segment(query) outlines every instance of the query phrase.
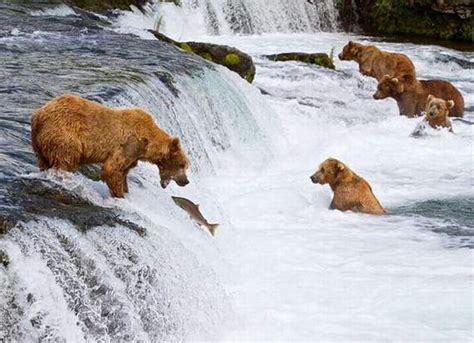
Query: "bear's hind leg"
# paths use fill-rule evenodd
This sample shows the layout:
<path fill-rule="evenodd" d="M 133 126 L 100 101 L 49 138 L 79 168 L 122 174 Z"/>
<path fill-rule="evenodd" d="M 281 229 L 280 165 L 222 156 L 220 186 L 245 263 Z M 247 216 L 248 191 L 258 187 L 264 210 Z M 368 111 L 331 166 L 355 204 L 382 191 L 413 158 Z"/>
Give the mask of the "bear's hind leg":
<path fill-rule="evenodd" d="M 76 145 L 66 144 L 68 145 L 60 144 L 61 145 L 52 146 L 47 154 L 46 159 L 49 163 L 49 167 L 51 168 L 73 172 L 78 170 L 80 166 L 81 162 L 82 153 L 80 149 Z"/>
<path fill-rule="evenodd" d="M 44 158 L 41 154 L 37 153 L 36 155 L 39 169 L 42 171 L 46 170 L 50 168 L 51 168 L 51 166 L 47 159 Z"/>

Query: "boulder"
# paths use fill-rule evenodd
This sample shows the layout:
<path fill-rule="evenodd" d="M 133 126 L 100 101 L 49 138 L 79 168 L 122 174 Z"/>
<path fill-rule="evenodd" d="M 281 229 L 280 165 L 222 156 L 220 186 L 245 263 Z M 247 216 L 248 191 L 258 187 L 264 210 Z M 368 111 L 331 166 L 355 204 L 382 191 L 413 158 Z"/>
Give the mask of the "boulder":
<path fill-rule="evenodd" d="M 93 0 L 64 0 L 65 3 L 71 6 L 74 6 L 86 10 L 104 13 L 110 10 L 118 9 L 125 10 L 129 10 L 131 5 L 133 5 L 141 9 L 147 2 L 147 0 L 99 0 L 101 1 Z"/>
<path fill-rule="evenodd" d="M 233 47 L 209 43 L 197 42 L 187 41 L 189 42 L 178 42 L 162 34 L 155 30 L 149 30 L 156 38 L 162 41 L 173 45 L 186 51 L 197 55 L 211 62 L 222 65 L 235 72 L 250 83 L 253 81 L 255 74 L 255 66 L 251 57 L 247 54 Z"/>
<path fill-rule="evenodd" d="M 306 63 L 319 65 L 319 66 L 331 69 L 335 69 L 332 57 L 325 53 L 309 53 L 293 52 L 288 53 L 282 53 L 270 55 L 265 55 L 264 57 L 269 59 L 273 61 L 297 61 Z"/>

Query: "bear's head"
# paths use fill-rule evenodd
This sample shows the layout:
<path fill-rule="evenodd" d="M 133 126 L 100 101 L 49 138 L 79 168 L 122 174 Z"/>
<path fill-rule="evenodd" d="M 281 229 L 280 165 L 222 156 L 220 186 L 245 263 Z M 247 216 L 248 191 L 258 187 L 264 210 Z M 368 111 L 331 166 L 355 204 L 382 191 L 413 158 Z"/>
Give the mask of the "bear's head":
<path fill-rule="evenodd" d="M 373 94 L 373 98 L 378 100 L 380 99 L 384 99 L 388 97 L 393 97 L 399 95 L 403 93 L 405 89 L 404 82 L 402 79 L 392 77 L 389 75 L 385 75 L 380 80 L 377 86 L 377 91 Z"/>
<path fill-rule="evenodd" d="M 344 46 L 344 47 L 342 51 L 337 57 L 341 60 L 353 60 L 358 57 L 361 51 L 361 44 L 350 41 Z"/>
<path fill-rule="evenodd" d="M 433 95 L 429 95 L 427 99 L 427 104 L 425 109 L 426 115 L 425 117 L 428 122 L 440 122 L 446 120 L 449 114 L 449 111 L 453 108 L 455 104 L 453 100 L 447 101 L 443 99 L 434 97 Z"/>
<path fill-rule="evenodd" d="M 189 164 L 187 157 L 181 145 L 179 138 L 171 138 L 163 158 L 162 157 L 158 163 L 157 162 L 159 170 L 162 188 L 166 188 L 171 181 L 175 181 L 178 185 L 182 187 L 186 186 L 189 182 L 186 174 Z"/>
<path fill-rule="evenodd" d="M 320 164 L 319 168 L 310 178 L 313 183 L 318 184 L 322 184 L 320 185 L 327 184 L 334 185 L 336 182 L 344 177 L 347 177 L 350 172 L 349 168 L 347 167 L 341 162 L 336 159 L 329 158 Z"/>

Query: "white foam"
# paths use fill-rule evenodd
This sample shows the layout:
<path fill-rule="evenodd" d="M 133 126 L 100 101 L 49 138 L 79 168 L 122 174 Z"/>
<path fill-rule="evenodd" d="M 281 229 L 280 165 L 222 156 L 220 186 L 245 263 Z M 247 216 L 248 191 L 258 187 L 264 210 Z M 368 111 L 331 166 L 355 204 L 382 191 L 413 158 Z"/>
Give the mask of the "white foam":
<path fill-rule="evenodd" d="M 78 15 L 72 8 L 66 5 L 61 5 L 51 8 L 47 8 L 40 10 L 30 12 L 32 16 L 53 16 L 62 17 L 69 16 L 73 15 L 74 16 Z"/>

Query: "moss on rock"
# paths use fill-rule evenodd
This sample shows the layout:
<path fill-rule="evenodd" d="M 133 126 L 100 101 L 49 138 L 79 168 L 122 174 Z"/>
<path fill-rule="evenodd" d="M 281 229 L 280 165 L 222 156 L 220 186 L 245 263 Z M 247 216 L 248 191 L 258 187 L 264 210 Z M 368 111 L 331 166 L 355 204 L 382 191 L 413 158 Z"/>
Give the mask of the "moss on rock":
<path fill-rule="evenodd" d="M 226 55 L 223 61 L 223 63 L 227 66 L 232 66 L 237 65 L 240 63 L 240 59 L 238 55 L 234 53 L 230 53 Z"/>
<path fill-rule="evenodd" d="M 189 44 L 185 42 L 181 43 L 180 42 L 178 46 L 182 49 L 188 52 L 193 52 L 193 50 Z"/>
<path fill-rule="evenodd" d="M 201 53 L 198 55 L 205 59 L 211 62 L 213 61 L 212 55 L 210 53 L 207 52 Z"/>
<path fill-rule="evenodd" d="M 342 15 L 343 24 L 348 30 L 357 24 L 367 33 L 396 35 L 415 35 L 433 38 L 474 42 L 474 2 L 469 0 L 445 0 L 441 1 L 419 0 L 406 1 L 402 0 L 358 0 L 354 2 L 347 0 L 338 0 L 339 10 Z M 354 23 L 354 18 L 358 18 L 358 22 Z M 352 7 L 355 2 L 356 8 Z"/>
<path fill-rule="evenodd" d="M 292 52 L 288 53 L 283 53 L 271 55 L 266 55 L 265 57 L 270 59 L 274 61 L 297 61 L 312 64 L 318 65 L 322 67 L 331 69 L 335 69 L 335 66 L 331 57 L 331 56 L 325 53 L 309 53 Z"/>
<path fill-rule="evenodd" d="M 176 46 L 184 50 L 195 54 L 211 62 L 222 65 L 235 72 L 250 83 L 253 81 L 255 74 L 255 66 L 251 57 L 243 52 L 235 48 L 223 45 L 199 42 L 178 42 L 154 30 L 149 30 L 159 40 Z"/>

